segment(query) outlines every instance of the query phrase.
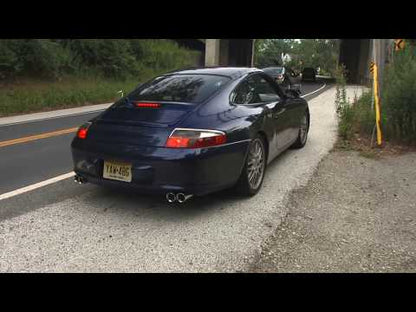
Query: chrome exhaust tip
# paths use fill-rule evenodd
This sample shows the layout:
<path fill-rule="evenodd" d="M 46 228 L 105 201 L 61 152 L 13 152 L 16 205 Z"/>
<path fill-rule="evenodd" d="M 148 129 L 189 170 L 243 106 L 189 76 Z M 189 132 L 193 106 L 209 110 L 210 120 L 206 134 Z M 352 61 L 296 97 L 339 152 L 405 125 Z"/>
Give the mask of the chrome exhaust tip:
<path fill-rule="evenodd" d="M 86 179 L 80 176 L 76 175 L 74 178 L 74 182 L 79 184 L 82 185 L 80 184 L 84 184 L 88 181 Z"/>
<path fill-rule="evenodd" d="M 178 193 L 176 196 L 176 198 L 179 203 L 183 203 L 185 202 L 193 196 L 192 194 L 188 194 L 186 195 L 183 193 Z"/>
<path fill-rule="evenodd" d="M 177 199 L 177 198 L 173 192 L 169 192 L 167 193 L 166 194 L 166 200 L 170 203 L 172 203 L 176 201 Z"/>

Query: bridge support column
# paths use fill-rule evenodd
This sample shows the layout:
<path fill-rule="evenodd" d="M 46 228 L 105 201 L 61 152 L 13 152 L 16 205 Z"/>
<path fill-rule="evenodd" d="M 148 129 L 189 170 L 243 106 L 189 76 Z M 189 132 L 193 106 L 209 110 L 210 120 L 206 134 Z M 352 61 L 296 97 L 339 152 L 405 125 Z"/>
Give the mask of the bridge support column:
<path fill-rule="evenodd" d="M 205 66 L 218 66 L 220 62 L 220 39 L 206 39 L 205 58 Z"/>
<path fill-rule="evenodd" d="M 369 60 L 371 57 L 371 48 L 370 41 L 367 39 L 361 39 L 360 42 L 359 58 L 358 79 L 357 83 L 364 85 L 369 85 L 371 82 L 371 78 L 369 74 L 369 66 L 370 62 Z"/>
<path fill-rule="evenodd" d="M 205 58 L 205 66 L 227 66 L 248 67 L 252 67 L 253 57 L 253 39 L 206 39 Z"/>

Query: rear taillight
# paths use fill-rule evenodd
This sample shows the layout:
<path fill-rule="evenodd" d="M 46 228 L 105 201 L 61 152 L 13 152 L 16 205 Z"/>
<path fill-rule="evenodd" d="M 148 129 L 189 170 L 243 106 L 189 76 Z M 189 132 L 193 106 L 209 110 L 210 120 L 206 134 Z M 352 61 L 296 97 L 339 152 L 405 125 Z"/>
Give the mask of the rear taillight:
<path fill-rule="evenodd" d="M 158 103 L 141 102 L 134 102 L 134 105 L 139 108 L 158 108 L 162 105 Z"/>
<path fill-rule="evenodd" d="M 77 132 L 77 137 L 80 139 L 86 139 L 89 127 L 90 127 L 91 123 L 92 122 L 88 122 L 86 123 L 79 128 Z"/>
<path fill-rule="evenodd" d="M 201 148 L 220 145 L 226 143 L 226 136 L 224 132 L 214 130 L 196 129 L 190 129 L 176 128 L 171 134 L 166 143 L 166 147 L 173 148 Z"/>

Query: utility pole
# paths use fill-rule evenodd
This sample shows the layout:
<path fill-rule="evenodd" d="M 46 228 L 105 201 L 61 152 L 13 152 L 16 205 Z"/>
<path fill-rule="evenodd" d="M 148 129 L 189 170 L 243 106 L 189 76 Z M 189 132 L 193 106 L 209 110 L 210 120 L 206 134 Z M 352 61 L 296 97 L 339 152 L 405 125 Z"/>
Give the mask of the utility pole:
<path fill-rule="evenodd" d="M 374 61 L 378 68 L 378 76 L 379 90 L 381 90 L 382 84 L 382 75 L 384 68 L 385 59 L 383 51 L 384 46 L 383 44 L 384 40 L 382 39 L 373 39 L 373 55 Z"/>
<path fill-rule="evenodd" d="M 382 44 L 381 39 L 373 39 L 373 61 L 375 64 L 373 75 L 373 82 L 374 104 L 376 119 L 377 141 L 378 146 L 381 146 L 382 142 L 381 117 L 381 105 L 380 100 L 381 88 L 382 72 L 384 68 L 384 59 L 382 51 L 384 47 Z"/>

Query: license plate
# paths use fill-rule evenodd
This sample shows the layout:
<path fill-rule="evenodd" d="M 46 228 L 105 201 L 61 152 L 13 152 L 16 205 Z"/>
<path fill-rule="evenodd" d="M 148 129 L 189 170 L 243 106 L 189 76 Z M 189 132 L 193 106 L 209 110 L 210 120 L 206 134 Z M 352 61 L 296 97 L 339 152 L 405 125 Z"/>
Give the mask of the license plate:
<path fill-rule="evenodd" d="M 103 174 L 103 178 L 108 179 L 122 181 L 127 182 L 131 182 L 132 178 L 131 168 L 131 164 L 127 163 L 123 163 L 110 161 L 104 161 Z"/>

